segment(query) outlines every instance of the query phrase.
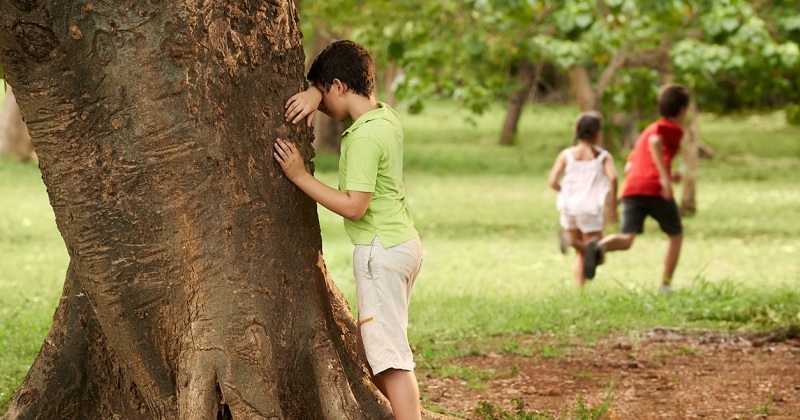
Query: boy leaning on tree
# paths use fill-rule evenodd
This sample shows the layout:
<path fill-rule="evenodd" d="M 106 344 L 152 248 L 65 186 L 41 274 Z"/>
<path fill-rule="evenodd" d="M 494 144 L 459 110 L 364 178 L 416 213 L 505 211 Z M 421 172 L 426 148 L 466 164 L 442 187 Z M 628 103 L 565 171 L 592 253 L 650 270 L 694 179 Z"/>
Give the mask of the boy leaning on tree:
<path fill-rule="evenodd" d="M 410 293 L 422 263 L 422 246 L 406 201 L 403 179 L 403 133 L 398 114 L 386 104 L 377 101 L 374 95 L 374 64 L 364 47 L 354 42 L 345 40 L 332 43 L 316 57 L 307 75 L 310 85 L 308 89 L 291 97 L 286 104 L 286 120 L 296 123 L 305 119 L 309 127 L 317 109 L 340 121 L 353 120 L 342 136 L 338 190 L 328 187 L 308 173 L 296 147 L 290 142 L 277 139 L 274 145 L 274 156 L 289 179 L 319 204 L 344 217 L 345 229 L 355 247 L 353 257 L 359 320 L 359 337 L 375 384 L 389 401 L 396 419 L 421 419 L 418 384 L 414 372 L 414 360 L 407 337 L 408 313 Z"/>

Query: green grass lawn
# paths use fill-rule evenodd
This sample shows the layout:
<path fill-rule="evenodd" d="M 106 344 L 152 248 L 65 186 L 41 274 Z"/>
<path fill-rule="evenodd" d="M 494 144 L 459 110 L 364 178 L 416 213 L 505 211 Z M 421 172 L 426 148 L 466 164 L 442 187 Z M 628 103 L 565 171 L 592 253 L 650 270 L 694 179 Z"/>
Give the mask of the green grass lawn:
<path fill-rule="evenodd" d="M 61 294 L 68 258 L 64 244 L 56 227 L 53 214 L 38 168 L 31 164 L 19 165 L 3 160 L 0 164 L 0 255 L 0 413 L 5 412 L 5 405 L 27 372 L 41 345 L 51 322 L 55 307 Z"/>
<path fill-rule="evenodd" d="M 410 340 L 426 353 L 440 353 L 458 343 L 459 352 L 471 351 L 467 343 L 496 334 L 542 331 L 589 336 L 615 330 L 634 330 L 662 326 L 693 328 L 761 328 L 800 321 L 800 295 L 795 291 L 800 283 L 800 187 L 800 130 L 785 125 L 782 115 L 726 118 L 705 117 L 701 123 L 702 140 L 716 150 L 715 160 L 703 163 L 698 188 L 698 214 L 685 220 L 686 239 L 674 285 L 677 292 L 667 300 L 656 294 L 666 242 L 652 221 L 630 251 L 608 255 L 596 278 L 582 292 L 574 286 L 570 270 L 573 257 L 560 255 L 554 238 L 558 228 L 555 193 L 546 186 L 546 175 L 558 151 L 571 143 L 572 110 L 536 107 L 524 114 L 517 147 L 495 146 L 502 115 L 499 111 L 480 117 L 474 127 L 466 122 L 448 106 L 419 116 L 405 116 L 408 194 L 425 249 L 425 262 L 412 299 Z M 351 303 L 355 298 L 350 262 L 350 247 L 337 216 L 321 208 L 325 260 Z M 331 185 L 336 185 L 332 163 L 325 160 L 319 177 Z"/>
<path fill-rule="evenodd" d="M 698 187 L 698 213 L 685 220 L 686 240 L 674 284 L 676 292 L 667 298 L 656 295 L 666 241 L 652 222 L 630 251 L 612 254 L 583 292 L 574 286 L 570 270 L 573 256 L 559 254 L 555 239 L 558 226 L 554 192 L 547 187 L 546 174 L 557 152 L 571 144 L 571 127 L 576 113 L 574 109 L 535 107 L 525 110 L 516 147 L 497 146 L 503 115 L 499 108 L 467 123 L 466 115 L 447 103 L 427 108 L 426 115 L 402 115 L 406 133 L 406 177 L 409 199 L 425 249 L 425 262 L 413 293 L 409 335 L 420 362 L 464 353 L 511 333 L 545 331 L 588 338 L 614 332 L 623 334 L 659 326 L 684 328 L 759 329 L 800 322 L 800 161 L 800 129 L 786 126 L 781 115 L 722 117 L 704 116 L 700 124 L 702 139 L 716 151 L 713 161 L 703 162 Z M 0 332 L 0 414 L 23 378 L 44 338 L 59 297 L 68 259 L 36 166 L 1 161 L 0 166 Z M 340 217 L 320 208 L 326 263 L 351 304 L 356 303 L 351 264 L 352 247 L 344 232 Z M 336 156 L 317 156 L 318 177 L 330 185 L 336 185 Z"/>

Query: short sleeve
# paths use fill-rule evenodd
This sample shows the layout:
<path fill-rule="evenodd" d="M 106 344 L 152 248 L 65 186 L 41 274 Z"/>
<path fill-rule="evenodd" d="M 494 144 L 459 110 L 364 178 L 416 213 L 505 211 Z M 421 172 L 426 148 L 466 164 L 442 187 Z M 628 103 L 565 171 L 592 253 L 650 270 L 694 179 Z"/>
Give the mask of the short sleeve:
<path fill-rule="evenodd" d="M 678 126 L 671 126 L 660 124 L 657 128 L 656 133 L 661 137 L 663 142 L 665 146 L 671 149 L 677 149 L 680 145 L 681 140 L 683 135 L 683 130 Z"/>
<path fill-rule="evenodd" d="M 383 154 L 382 150 L 379 143 L 368 137 L 352 138 L 352 142 L 345 152 L 346 154 L 346 171 L 345 190 L 365 192 L 374 192 L 377 179 L 378 167 Z"/>

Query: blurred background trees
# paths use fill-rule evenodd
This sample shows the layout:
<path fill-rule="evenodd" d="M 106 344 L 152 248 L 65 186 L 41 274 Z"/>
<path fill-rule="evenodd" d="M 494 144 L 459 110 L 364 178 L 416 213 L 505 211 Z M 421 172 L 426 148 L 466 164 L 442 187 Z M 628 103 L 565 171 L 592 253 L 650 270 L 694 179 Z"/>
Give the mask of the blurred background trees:
<path fill-rule="evenodd" d="M 380 99 L 415 113 L 439 99 L 454 100 L 478 115 L 493 104 L 506 103 L 506 119 L 498 122 L 498 142 L 505 145 L 513 145 L 524 106 L 532 101 L 572 103 L 581 109 L 599 109 L 606 118 L 606 146 L 613 151 L 629 150 L 641 126 L 655 117 L 654 100 L 659 86 L 671 80 L 691 87 L 700 111 L 720 113 L 785 110 L 788 122 L 800 125 L 800 0 L 677 0 L 662 2 L 628 0 L 445 0 L 434 2 L 414 0 L 356 2 L 348 0 L 298 0 L 306 52 L 310 60 L 333 39 L 351 38 L 366 45 L 375 57 L 378 74 L 377 92 Z M 2 112 L 0 148 L 20 161 L 36 156 L 25 152 L 23 136 L 12 122 L 18 119 L 13 109 Z M 337 152 L 341 125 L 320 114 L 315 122 L 317 150 Z"/>
<path fill-rule="evenodd" d="M 800 125 L 800 0 L 675 0 L 664 2 L 629 0 L 445 0 L 434 2 L 410 0 L 356 2 L 347 0 L 298 0 L 306 55 L 310 60 L 331 40 L 349 38 L 365 44 L 375 57 L 378 72 L 377 93 L 380 99 L 415 114 L 439 100 L 455 101 L 478 115 L 492 105 L 505 104 L 506 118 L 497 122 L 499 144 L 513 145 L 523 109 L 530 102 L 573 104 L 580 109 L 599 109 L 606 119 L 606 148 L 623 155 L 632 145 L 640 129 L 655 117 L 655 99 L 659 86 L 670 81 L 686 84 L 694 92 L 697 112 L 732 113 L 784 110 L 788 121 Z M 321 151 L 337 153 L 342 125 L 318 113 L 315 146 Z M 697 143 L 698 153 L 708 155 L 712 152 Z M 7 135 L 0 134 L 0 144 L 9 144 Z"/>
<path fill-rule="evenodd" d="M 318 36 L 348 37 L 366 44 L 378 62 L 381 99 L 396 98 L 400 106 L 418 113 L 435 98 L 452 99 L 478 114 L 496 102 L 507 102 L 508 115 L 505 122 L 498 124 L 500 144 L 513 144 L 521 108 L 531 101 L 572 102 L 582 109 L 597 108 L 606 116 L 608 129 L 607 148 L 628 149 L 640 127 L 655 117 L 655 96 L 660 85 L 671 80 L 688 85 L 695 94 L 699 111 L 721 113 L 787 109 L 787 119 L 795 115 L 800 91 L 800 2 L 793 0 L 679 0 L 659 2 L 628 0 L 446 0 L 434 2 L 416 0 L 353 2 L 344 0 L 304 0 L 300 8 L 309 55 Z"/>
<path fill-rule="evenodd" d="M 800 0 L 675 0 L 663 2 L 631 0 L 445 0 L 434 2 L 414 0 L 355 2 L 344 0 L 302 0 L 301 14 L 307 54 L 314 55 L 321 39 L 350 38 L 365 44 L 375 57 L 379 76 L 378 96 L 415 114 L 439 100 L 454 100 L 478 115 L 497 103 L 506 103 L 505 121 L 498 121 L 498 143 L 513 146 L 523 109 L 530 102 L 573 104 L 581 110 L 597 109 L 605 116 L 605 147 L 618 156 L 627 154 L 642 128 L 657 117 L 655 102 L 659 86 L 672 81 L 687 85 L 694 94 L 684 145 L 684 181 L 682 209 L 686 214 L 696 211 L 695 184 L 699 157 L 709 157 L 714 153 L 701 142 L 698 115 L 700 111 L 722 114 L 784 110 L 789 123 L 800 124 Z M 330 144 L 318 150 L 337 150 L 336 130 L 318 130 L 316 144 Z"/>

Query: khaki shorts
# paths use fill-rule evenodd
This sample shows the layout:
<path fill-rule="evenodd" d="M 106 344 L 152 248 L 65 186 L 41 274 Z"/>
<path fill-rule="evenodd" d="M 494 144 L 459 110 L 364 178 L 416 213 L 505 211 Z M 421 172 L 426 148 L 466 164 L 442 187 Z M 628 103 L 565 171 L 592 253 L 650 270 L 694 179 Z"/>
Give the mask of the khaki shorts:
<path fill-rule="evenodd" d="M 357 245 L 354 250 L 353 261 L 358 307 L 360 334 L 367 360 L 374 376 L 390 368 L 410 371 L 414 371 L 414 362 L 407 336 L 408 310 L 411 290 L 422 264 L 422 246 L 418 237 L 385 250 L 377 236 L 370 245 Z"/>
<path fill-rule="evenodd" d="M 603 232 L 603 214 L 586 214 L 575 216 L 568 216 L 562 213 L 560 218 L 560 222 L 563 229 L 568 230 L 574 230 L 576 229 L 583 233 L 598 232 Z"/>

